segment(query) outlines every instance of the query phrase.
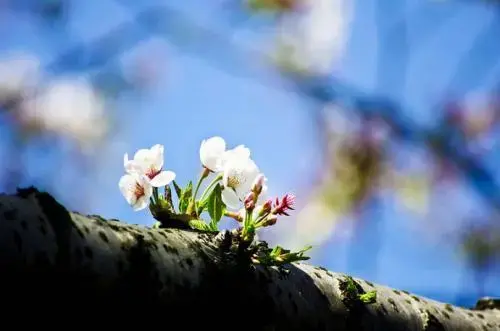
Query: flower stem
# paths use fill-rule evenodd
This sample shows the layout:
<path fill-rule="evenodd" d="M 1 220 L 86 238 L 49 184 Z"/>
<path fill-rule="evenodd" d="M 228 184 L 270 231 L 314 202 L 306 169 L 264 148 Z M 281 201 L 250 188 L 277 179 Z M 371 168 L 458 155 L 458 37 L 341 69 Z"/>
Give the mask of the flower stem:
<path fill-rule="evenodd" d="M 204 167 L 197 184 L 195 190 L 193 194 L 193 201 L 197 200 L 196 199 L 197 194 L 201 185 L 201 184 L 205 178 L 209 175 L 210 171 L 210 170 Z"/>
<path fill-rule="evenodd" d="M 232 218 L 238 222 L 240 222 L 240 224 L 243 220 L 239 213 L 231 211 L 227 211 L 227 209 L 224 214 L 224 216 Z"/>
<path fill-rule="evenodd" d="M 210 191 L 218 182 L 218 181 L 222 179 L 223 174 L 221 173 L 220 172 L 214 179 L 207 187 L 202 194 L 200 198 L 200 201 L 202 201 Z"/>
<path fill-rule="evenodd" d="M 256 228 L 261 226 L 261 225 L 264 221 L 269 215 L 273 215 L 275 213 L 271 212 L 268 212 L 258 217 L 254 222 Z"/>
<path fill-rule="evenodd" d="M 159 200 L 158 193 L 158 189 L 157 187 L 153 187 L 153 196 L 154 202 L 157 206 L 158 202 L 158 198 Z"/>
<path fill-rule="evenodd" d="M 245 217 L 243 225 L 242 235 L 243 240 L 248 241 L 249 241 L 250 238 L 248 238 L 248 230 L 252 221 L 252 217 L 253 213 L 248 211 L 245 212 Z"/>
<path fill-rule="evenodd" d="M 249 225 L 251 221 L 252 213 L 247 210 L 245 213 L 244 228 L 248 228 Z"/>
<path fill-rule="evenodd" d="M 255 222 L 255 227 L 257 228 L 261 227 L 262 224 L 265 218 L 266 217 L 259 217 Z"/>

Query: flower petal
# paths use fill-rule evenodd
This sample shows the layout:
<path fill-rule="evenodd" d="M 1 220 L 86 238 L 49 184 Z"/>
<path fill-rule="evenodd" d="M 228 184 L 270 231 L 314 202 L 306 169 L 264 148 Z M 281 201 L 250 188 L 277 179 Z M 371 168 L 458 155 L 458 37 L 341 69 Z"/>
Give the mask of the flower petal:
<path fill-rule="evenodd" d="M 250 158 L 250 150 L 246 147 L 243 145 L 239 145 L 234 148 L 230 150 L 225 151 L 221 159 L 222 162 L 221 167 L 223 167 L 228 163 L 238 160 L 243 161 Z"/>
<path fill-rule="evenodd" d="M 140 149 L 135 153 L 134 157 L 134 161 L 144 174 L 151 169 L 158 170 L 162 168 L 163 164 L 163 159 L 164 149 L 163 145 L 157 144 L 148 149 Z"/>
<path fill-rule="evenodd" d="M 128 153 L 125 153 L 124 156 L 123 160 L 124 166 L 125 170 L 126 169 L 128 164 L 130 161 L 128 155 Z"/>
<path fill-rule="evenodd" d="M 200 160 L 203 166 L 207 168 L 212 171 L 221 171 L 222 157 L 224 153 L 226 148 L 226 144 L 223 138 L 216 136 L 205 140 L 203 140 L 200 147 Z"/>
<path fill-rule="evenodd" d="M 251 186 L 249 185 L 244 184 L 235 188 L 235 193 L 241 201 L 243 201 L 246 195 L 250 192 Z"/>
<path fill-rule="evenodd" d="M 161 171 L 161 172 L 152 179 L 151 178 L 150 184 L 154 187 L 160 187 L 165 186 L 169 184 L 176 178 L 176 174 L 172 171 Z"/>
<path fill-rule="evenodd" d="M 126 174 L 121 177 L 118 184 L 120 190 L 122 194 L 127 202 L 128 203 L 132 205 L 136 202 L 136 198 L 134 192 L 134 188 L 136 184 L 137 181 L 134 175 Z"/>
<path fill-rule="evenodd" d="M 222 190 L 222 195 L 221 193 L 222 200 L 229 209 L 234 209 L 236 210 L 240 208 L 241 202 L 236 194 L 233 190 L 229 188 L 226 188 Z"/>
<path fill-rule="evenodd" d="M 134 210 L 138 210 L 143 209 L 148 205 L 150 197 L 152 196 L 152 187 L 147 177 L 142 175 L 136 174 L 124 174 L 119 181 L 119 188 L 127 202 L 132 206 Z M 136 189 L 137 185 L 141 186 L 144 192 L 141 196 L 136 196 Z"/>
<path fill-rule="evenodd" d="M 262 190 L 258 197 L 257 202 L 259 204 L 263 203 L 268 200 L 268 187 L 265 183 L 262 188 Z"/>
<path fill-rule="evenodd" d="M 249 148 L 245 147 L 245 145 L 239 145 L 237 146 L 231 150 L 232 153 L 240 158 L 244 158 L 246 159 L 250 158 L 250 152 Z"/>
<path fill-rule="evenodd" d="M 147 177 L 143 176 L 142 175 L 139 179 L 138 183 L 143 187 L 144 191 L 144 195 L 141 196 L 137 198 L 135 203 L 132 205 L 133 211 L 137 211 L 141 210 L 145 208 L 149 205 L 150 199 L 152 195 L 152 186 L 149 181 Z"/>
<path fill-rule="evenodd" d="M 133 161 L 138 168 L 141 169 L 141 173 L 146 173 L 146 172 L 149 168 L 150 163 L 151 163 L 150 159 L 151 159 L 149 150 L 147 149 L 138 149 L 134 155 L 134 157 Z"/>
<path fill-rule="evenodd" d="M 133 174 L 131 173 L 136 173 L 141 174 L 143 171 L 141 167 L 133 160 L 129 160 L 128 158 L 128 154 L 126 153 L 124 156 L 124 166 L 126 173 Z"/>
<path fill-rule="evenodd" d="M 232 190 L 240 201 L 243 201 L 245 197 L 251 189 L 256 178 L 260 173 L 258 168 L 253 160 L 249 158 L 245 158 L 233 157 L 227 161 L 224 170 L 222 181 L 224 187 Z M 247 156 L 242 154 L 240 155 Z"/>
<path fill-rule="evenodd" d="M 142 187 L 144 191 L 144 195 L 140 196 L 141 197 L 136 197 L 136 201 L 132 205 L 133 210 L 136 211 L 141 210 L 145 208 L 149 205 L 150 199 L 153 193 L 152 185 L 151 184 L 149 180 L 146 176 L 136 176 L 136 180 L 137 180 L 136 184 L 138 184 Z"/>
<path fill-rule="evenodd" d="M 254 182 L 260 173 L 254 161 L 248 158 L 241 170 L 241 175 L 243 179 L 240 184 L 236 189 L 238 196 L 243 196 L 247 194 L 252 188 Z"/>
<path fill-rule="evenodd" d="M 144 189 L 144 193 L 148 200 L 153 194 L 153 186 L 152 186 L 150 181 L 149 180 L 146 176 L 141 176 L 138 182 Z"/>
<path fill-rule="evenodd" d="M 143 196 L 141 196 L 132 206 L 132 207 L 134 211 L 138 211 L 146 208 L 149 204 L 149 197 Z"/>
<path fill-rule="evenodd" d="M 152 161 L 152 166 L 156 169 L 160 169 L 163 167 L 164 161 L 164 146 L 160 144 L 155 144 L 157 145 L 152 146 L 150 150 Z"/>

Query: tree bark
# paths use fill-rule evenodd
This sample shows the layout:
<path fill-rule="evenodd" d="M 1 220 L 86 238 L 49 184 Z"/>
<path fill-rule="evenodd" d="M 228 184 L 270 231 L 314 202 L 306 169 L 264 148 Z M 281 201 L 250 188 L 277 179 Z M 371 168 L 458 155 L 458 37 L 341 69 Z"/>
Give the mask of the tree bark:
<path fill-rule="evenodd" d="M 231 249 L 231 235 L 228 231 L 217 235 L 181 229 L 153 229 L 95 216 L 87 216 L 68 211 L 49 194 L 31 188 L 18 190 L 17 194 L 0 196 L 0 296 L 8 306 L 0 311 L 4 323 L 21 312 L 52 314 L 51 325 L 58 321 L 63 326 L 67 318 L 75 324 L 108 322 L 131 326 L 133 322 L 150 323 L 162 323 L 164 329 L 179 329 L 199 327 L 220 329 L 287 330 L 482 330 L 500 330 L 500 314 L 499 303 L 492 299 L 483 299 L 474 309 L 464 309 L 354 278 L 359 293 L 377 290 L 377 298 L 374 304 L 364 304 L 351 298 L 349 292 L 345 290 L 346 275 L 302 263 L 290 264 L 288 274 L 274 267 L 252 266 L 247 259 Z M 37 320 L 38 328 L 44 322 Z"/>

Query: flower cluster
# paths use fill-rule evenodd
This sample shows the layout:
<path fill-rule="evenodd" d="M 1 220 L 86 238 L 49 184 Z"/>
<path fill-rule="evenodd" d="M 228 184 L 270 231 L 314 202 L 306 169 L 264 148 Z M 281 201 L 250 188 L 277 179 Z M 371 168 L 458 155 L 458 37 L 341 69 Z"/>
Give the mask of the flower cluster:
<path fill-rule="evenodd" d="M 147 207 L 153 197 L 153 188 L 157 188 L 168 185 L 176 178 L 175 172 L 163 170 L 164 156 L 164 147 L 158 144 L 148 149 L 141 149 L 136 152 L 133 160 L 129 160 L 128 154 L 124 154 L 124 166 L 126 174 L 122 176 L 119 182 L 119 187 L 127 202 L 132 206 L 135 211 L 141 210 Z"/>
<path fill-rule="evenodd" d="M 232 218 L 241 225 L 237 230 L 238 238 L 248 246 L 253 242 L 258 228 L 274 225 L 281 215 L 289 216 L 289 210 L 294 210 L 295 196 L 290 194 L 272 199 L 267 198 L 267 178 L 260 170 L 252 158 L 249 149 L 242 144 L 228 150 L 224 138 L 216 136 L 202 141 L 199 152 L 202 170 L 194 190 L 192 180 L 183 189 L 175 182 L 176 174 L 172 171 L 164 169 L 164 146 L 157 144 L 148 149 L 140 149 L 135 154 L 133 160 L 129 159 L 128 154 L 124 154 L 124 163 L 125 173 L 119 181 L 119 188 L 125 199 L 136 212 L 148 207 L 157 221 L 159 227 L 178 226 L 179 222 L 190 228 L 212 232 L 218 232 L 218 224 L 223 216 Z M 268 251 L 266 254 L 255 254 L 252 258 L 252 262 L 266 264 L 280 264 L 309 259 L 302 254 L 310 247 L 295 254 L 281 248 Z M 199 197 L 198 192 L 204 180 L 209 177 L 213 177 Z M 177 211 L 173 202 L 170 184 L 174 187 L 178 200 Z M 201 216 L 206 211 L 210 219 L 207 223 Z M 159 193 L 160 187 L 164 187 L 164 194 Z"/>

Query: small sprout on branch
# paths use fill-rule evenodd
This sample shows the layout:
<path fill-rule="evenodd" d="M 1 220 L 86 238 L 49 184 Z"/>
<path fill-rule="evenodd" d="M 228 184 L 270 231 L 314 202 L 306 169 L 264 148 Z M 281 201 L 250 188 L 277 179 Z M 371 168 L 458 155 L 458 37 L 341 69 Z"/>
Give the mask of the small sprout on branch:
<path fill-rule="evenodd" d="M 342 293 L 344 297 L 344 302 L 349 305 L 354 305 L 362 303 L 363 304 L 371 304 L 376 302 L 376 298 L 377 296 L 375 291 L 364 292 L 362 288 L 357 284 L 351 276 L 345 276 L 343 280 L 341 280 L 340 284 L 340 288 Z"/>
<path fill-rule="evenodd" d="M 252 256 L 252 260 L 255 264 L 259 264 L 269 266 L 279 266 L 299 261 L 307 260 L 310 258 L 303 254 L 308 250 L 312 248 L 312 246 L 309 246 L 297 252 L 292 252 L 283 248 L 277 245 L 275 248 L 263 250 L 256 253 Z"/>
<path fill-rule="evenodd" d="M 268 266 L 281 266 L 310 258 L 303 254 L 313 247 L 309 246 L 297 252 L 292 252 L 279 246 L 270 249 L 265 245 L 253 245 L 256 239 L 256 231 L 260 228 L 275 225 L 280 216 L 289 216 L 289 211 L 294 209 L 295 195 L 289 194 L 271 199 L 267 198 L 267 179 L 252 159 L 248 148 L 243 145 L 239 145 L 232 149 L 226 149 L 226 143 L 223 138 L 217 136 L 202 141 L 199 153 L 202 169 L 195 186 L 190 180 L 184 188 L 175 181 L 176 175 L 173 171 L 163 170 L 163 160 L 164 146 L 157 144 L 148 149 L 141 149 L 136 152 L 133 160 L 129 160 L 128 155 L 124 154 L 124 166 L 126 174 L 119 180 L 119 188 L 127 201 L 136 212 L 148 207 L 156 221 L 152 228 L 183 227 L 209 232 L 219 232 L 218 224 L 224 216 L 234 219 L 240 227 L 235 232 L 239 245 L 248 251 L 253 263 Z M 198 193 L 205 179 L 212 178 L 198 198 Z M 176 194 L 177 204 L 173 202 L 172 190 L 171 183 Z M 205 213 L 211 219 L 207 222 L 200 217 Z M 163 195 L 158 191 L 164 186 Z"/>
<path fill-rule="evenodd" d="M 376 302 L 376 296 L 377 298 L 376 292 L 377 291 L 373 290 L 366 293 L 362 294 L 359 295 L 360 302 L 361 301 L 366 304 L 371 304 Z"/>

